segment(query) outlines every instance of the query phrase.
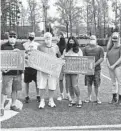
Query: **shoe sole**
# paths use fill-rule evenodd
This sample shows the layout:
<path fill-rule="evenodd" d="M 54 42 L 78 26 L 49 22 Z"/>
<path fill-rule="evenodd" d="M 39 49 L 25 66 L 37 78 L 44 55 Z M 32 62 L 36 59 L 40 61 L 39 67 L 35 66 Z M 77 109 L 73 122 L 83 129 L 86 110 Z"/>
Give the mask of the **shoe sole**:
<path fill-rule="evenodd" d="M 17 109 L 19 110 L 9 109 L 16 112 L 20 112 L 22 110 Z"/>
<path fill-rule="evenodd" d="M 76 105 L 76 103 L 71 103 L 67 106 L 70 107 L 72 107 Z"/>
<path fill-rule="evenodd" d="M 94 101 L 92 101 L 84 101 L 84 103 L 90 103 Z"/>
<path fill-rule="evenodd" d="M 44 109 L 44 107 L 39 107 L 39 109 Z"/>
<path fill-rule="evenodd" d="M 102 102 L 93 101 L 93 103 L 100 104 L 102 104 Z"/>
<path fill-rule="evenodd" d="M 58 101 L 62 101 L 64 99 L 57 99 Z"/>
<path fill-rule="evenodd" d="M 55 105 L 56 106 L 52 106 L 48 104 L 49 107 L 54 108 L 57 106 Z"/>

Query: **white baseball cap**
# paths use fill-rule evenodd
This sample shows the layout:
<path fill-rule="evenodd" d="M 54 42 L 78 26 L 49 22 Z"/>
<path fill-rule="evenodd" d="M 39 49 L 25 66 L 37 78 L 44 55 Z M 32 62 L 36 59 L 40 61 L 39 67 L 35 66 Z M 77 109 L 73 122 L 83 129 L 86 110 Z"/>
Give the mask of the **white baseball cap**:
<path fill-rule="evenodd" d="M 91 35 L 90 38 L 90 40 L 97 40 L 96 36 L 95 35 Z"/>
<path fill-rule="evenodd" d="M 34 32 L 30 32 L 29 35 L 29 37 L 35 37 L 35 33 Z"/>

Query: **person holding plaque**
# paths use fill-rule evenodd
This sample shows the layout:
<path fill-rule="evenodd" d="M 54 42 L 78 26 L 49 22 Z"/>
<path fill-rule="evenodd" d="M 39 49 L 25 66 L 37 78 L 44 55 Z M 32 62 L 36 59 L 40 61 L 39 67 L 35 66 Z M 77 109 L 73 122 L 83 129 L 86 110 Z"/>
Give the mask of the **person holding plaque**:
<path fill-rule="evenodd" d="M 94 75 L 86 75 L 85 77 L 86 81 L 85 81 L 87 85 L 88 91 L 88 96 L 86 100 L 84 101 L 87 103 L 92 101 L 91 98 L 92 88 L 92 84 L 94 84 L 95 93 L 96 97 L 96 103 L 101 104 L 101 102 L 98 97 L 98 92 L 101 80 L 100 76 L 101 68 L 100 64 L 103 62 L 104 58 L 104 51 L 102 47 L 98 45 L 97 44 L 97 40 L 95 35 L 92 35 L 90 38 L 90 43 L 84 48 L 83 53 L 84 56 L 94 56 L 95 58 L 95 68 Z"/>
<path fill-rule="evenodd" d="M 66 84 L 66 88 L 68 88 L 71 96 L 71 100 L 72 99 L 70 103 L 69 102 L 69 107 L 71 107 L 75 105 L 76 105 L 75 96 L 76 94 L 77 100 L 77 108 L 81 108 L 82 107 L 82 103 L 80 94 L 80 90 L 78 85 L 78 81 L 79 75 L 77 74 L 71 74 L 67 73 L 69 74 L 65 74 Z M 83 56 L 83 54 L 80 48 L 79 49 L 79 45 L 76 39 L 75 40 L 75 36 L 74 38 L 73 36 L 69 38 L 67 44 L 66 49 L 65 49 L 63 54 L 62 57 L 63 58 L 67 56 L 78 56 L 76 57 L 80 56 Z"/>
<path fill-rule="evenodd" d="M 37 70 L 30 67 L 26 67 L 25 70 L 24 75 L 25 89 L 26 96 L 25 99 L 25 103 L 29 103 L 30 99 L 29 94 L 29 85 L 33 80 L 35 82 L 36 90 L 36 98 L 37 102 L 40 102 L 40 98 L 39 89 L 37 87 L 37 78 L 36 80 L 37 74 Z M 32 33 L 29 33 L 28 41 L 23 44 L 24 47 L 26 51 L 26 53 L 28 56 L 30 52 L 34 50 L 37 50 L 39 45 L 40 44 L 34 41 L 35 37 L 35 33 L 34 32 L 30 32 Z"/>
<path fill-rule="evenodd" d="M 17 95 L 18 91 L 21 91 L 22 89 L 22 75 L 23 71 L 21 70 L 12 70 L 4 69 L 6 70 L 2 70 L 2 84 L 1 99 L 1 113 L 0 115 L 3 116 L 4 114 L 4 105 L 8 95 L 9 95 L 11 90 L 9 89 L 12 88 L 11 96 L 12 100 L 12 103 L 10 109 L 18 112 L 21 110 L 16 106 Z M 16 52 L 20 50 L 24 50 L 24 48 L 22 44 L 21 43 L 17 43 L 16 40 L 17 40 L 17 36 L 16 32 L 12 31 L 10 31 L 9 34 L 8 42 L 5 42 L 7 43 L 1 45 L 1 50 L 9 50 L 16 51 Z"/>
<path fill-rule="evenodd" d="M 48 105 L 51 107 L 56 107 L 56 105 L 53 98 L 54 96 L 54 91 L 56 90 L 57 82 L 57 78 L 46 73 L 45 72 L 37 71 L 37 86 L 40 90 L 40 94 L 41 98 L 39 106 L 40 109 L 43 109 L 45 106 L 46 89 L 48 85 L 49 93 L 49 101 Z M 59 57 L 60 55 L 60 53 L 57 45 L 52 43 L 52 36 L 50 32 L 46 32 L 44 35 L 44 40 L 45 42 L 41 45 L 38 47 L 38 51 L 39 50 L 42 52 L 46 53 L 50 55 L 50 57 L 54 57 L 57 58 L 56 54 L 57 56 L 57 53 Z M 46 63 L 49 64 L 51 63 Z"/>
<path fill-rule="evenodd" d="M 121 46 L 120 35 L 118 31 L 115 31 L 112 35 L 107 45 L 107 63 L 108 67 L 111 80 L 112 84 L 112 100 L 108 103 L 112 104 L 116 104 L 116 103 L 120 105 L 121 105 Z"/>
<path fill-rule="evenodd" d="M 63 82 L 64 78 L 64 73 L 61 71 L 59 79 L 60 95 L 57 99 L 57 100 L 62 101 L 60 100 L 64 99 L 64 86 Z M 60 39 L 58 43 L 57 44 L 59 48 L 59 50 L 62 56 L 63 54 L 63 52 L 66 47 L 66 41 L 62 32 L 60 32 Z M 71 100 L 71 98 L 69 93 L 69 89 L 67 87 L 66 89 L 67 97 L 65 97 L 65 99 L 69 99 L 70 102 Z"/>

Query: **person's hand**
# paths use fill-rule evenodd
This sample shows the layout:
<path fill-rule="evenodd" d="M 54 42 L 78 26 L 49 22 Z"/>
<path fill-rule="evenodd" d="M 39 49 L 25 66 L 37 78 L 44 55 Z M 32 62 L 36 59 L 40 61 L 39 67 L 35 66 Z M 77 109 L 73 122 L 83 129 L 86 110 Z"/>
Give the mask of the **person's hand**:
<path fill-rule="evenodd" d="M 108 68 L 110 68 L 112 67 L 108 64 L 107 63 Z"/>
<path fill-rule="evenodd" d="M 28 58 L 28 55 L 25 55 L 25 60 L 29 59 Z"/>
<path fill-rule="evenodd" d="M 110 65 L 110 69 L 114 70 L 115 66 L 116 65 L 112 65 L 111 67 Z"/>
<path fill-rule="evenodd" d="M 21 50 L 16 48 L 12 51 L 16 51 L 14 52 L 19 51 Z"/>
<path fill-rule="evenodd" d="M 25 67 L 29 67 L 28 60 L 29 59 L 25 59 Z"/>
<path fill-rule="evenodd" d="M 94 62 L 94 64 L 92 63 L 89 64 L 89 69 L 94 69 L 96 65 Z"/>
<path fill-rule="evenodd" d="M 31 51 L 30 50 L 27 54 L 29 57 L 31 55 Z"/>
<path fill-rule="evenodd" d="M 4 74 L 5 73 L 9 72 L 9 69 L 3 69 L 1 70 Z"/>

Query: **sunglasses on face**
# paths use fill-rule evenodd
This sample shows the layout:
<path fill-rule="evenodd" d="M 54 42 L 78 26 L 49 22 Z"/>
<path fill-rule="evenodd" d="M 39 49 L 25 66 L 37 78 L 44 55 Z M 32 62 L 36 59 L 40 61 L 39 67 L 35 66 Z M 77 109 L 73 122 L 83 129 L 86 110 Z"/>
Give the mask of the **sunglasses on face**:
<path fill-rule="evenodd" d="M 11 38 L 16 38 L 16 36 L 8 36 Z"/>

